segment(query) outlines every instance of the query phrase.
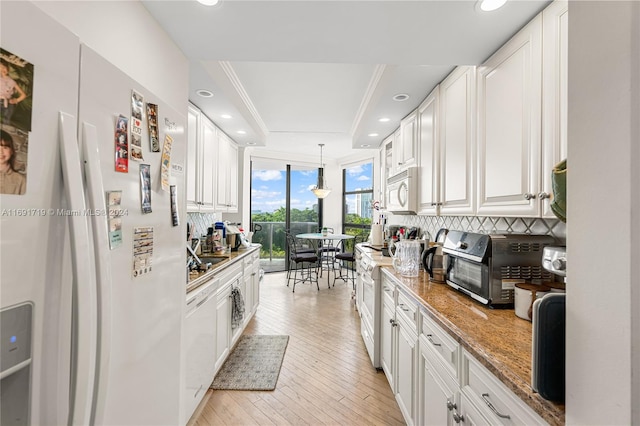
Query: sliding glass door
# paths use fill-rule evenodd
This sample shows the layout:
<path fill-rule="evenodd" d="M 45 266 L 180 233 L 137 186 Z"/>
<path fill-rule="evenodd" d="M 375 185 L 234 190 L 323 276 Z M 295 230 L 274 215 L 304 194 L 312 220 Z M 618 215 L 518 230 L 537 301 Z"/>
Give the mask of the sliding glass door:
<path fill-rule="evenodd" d="M 262 244 L 261 257 L 261 268 L 268 272 L 282 271 L 286 270 L 288 257 L 285 234 L 287 228 L 293 234 L 312 232 L 317 232 L 320 222 L 318 200 L 309 189 L 317 182 L 317 168 L 287 164 L 283 161 L 259 159 L 252 158 L 251 167 L 251 228 L 254 233 L 252 241 Z"/>

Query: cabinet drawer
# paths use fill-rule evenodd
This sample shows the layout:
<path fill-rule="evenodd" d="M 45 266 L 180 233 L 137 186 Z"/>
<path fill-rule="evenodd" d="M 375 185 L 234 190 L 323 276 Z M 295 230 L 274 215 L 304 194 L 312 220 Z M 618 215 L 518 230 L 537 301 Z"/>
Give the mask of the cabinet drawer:
<path fill-rule="evenodd" d="M 516 425 L 541 425 L 548 424 L 502 383 L 489 371 L 465 351 L 463 355 L 462 382 L 463 390 L 474 403 L 491 424 Z"/>
<path fill-rule="evenodd" d="M 388 307 L 392 310 L 395 308 L 395 292 L 396 284 L 394 283 L 387 277 L 382 273 L 382 285 L 381 287 L 384 305 Z"/>
<path fill-rule="evenodd" d="M 460 345 L 439 326 L 425 313 L 422 314 L 422 325 L 421 340 L 432 349 L 454 377 L 458 377 L 458 363 L 460 355 Z"/>
<path fill-rule="evenodd" d="M 398 316 L 402 317 L 411 327 L 414 332 L 417 333 L 418 317 L 418 306 L 416 301 L 402 291 L 398 291 L 396 312 Z"/>

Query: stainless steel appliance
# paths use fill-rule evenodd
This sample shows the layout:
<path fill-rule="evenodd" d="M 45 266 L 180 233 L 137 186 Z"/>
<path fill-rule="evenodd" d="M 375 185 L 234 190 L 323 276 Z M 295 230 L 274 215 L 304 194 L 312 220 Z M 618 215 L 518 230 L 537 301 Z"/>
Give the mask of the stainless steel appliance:
<path fill-rule="evenodd" d="M 514 289 L 516 283 L 532 282 L 537 283 L 552 280 L 552 274 L 541 267 L 540 261 L 544 247 L 554 244 L 553 237 L 543 235 L 507 234 L 481 234 L 458 231 L 448 231 L 442 251 L 447 254 L 446 263 L 446 282 L 452 287 L 487 305 L 503 307 L 512 307 L 514 303 Z"/>

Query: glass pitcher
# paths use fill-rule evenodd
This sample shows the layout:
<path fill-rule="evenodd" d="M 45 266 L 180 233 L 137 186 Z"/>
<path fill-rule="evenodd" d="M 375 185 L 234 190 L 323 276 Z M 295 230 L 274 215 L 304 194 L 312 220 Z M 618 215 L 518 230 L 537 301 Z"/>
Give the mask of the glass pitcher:
<path fill-rule="evenodd" d="M 421 245 L 419 241 L 413 240 L 402 240 L 395 243 L 395 251 L 393 254 L 393 259 L 392 263 L 395 271 L 405 277 L 417 277 L 418 275 L 419 267 L 421 259 Z"/>

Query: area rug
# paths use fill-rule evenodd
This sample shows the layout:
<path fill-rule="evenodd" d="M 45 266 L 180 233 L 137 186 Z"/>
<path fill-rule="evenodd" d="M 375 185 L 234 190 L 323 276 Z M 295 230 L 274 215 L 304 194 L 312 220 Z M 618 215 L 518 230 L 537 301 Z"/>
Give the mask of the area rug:
<path fill-rule="evenodd" d="M 242 335 L 238 343 L 216 376 L 210 389 L 223 390 L 271 390 L 275 389 L 288 341 L 290 336 L 284 335 Z"/>

